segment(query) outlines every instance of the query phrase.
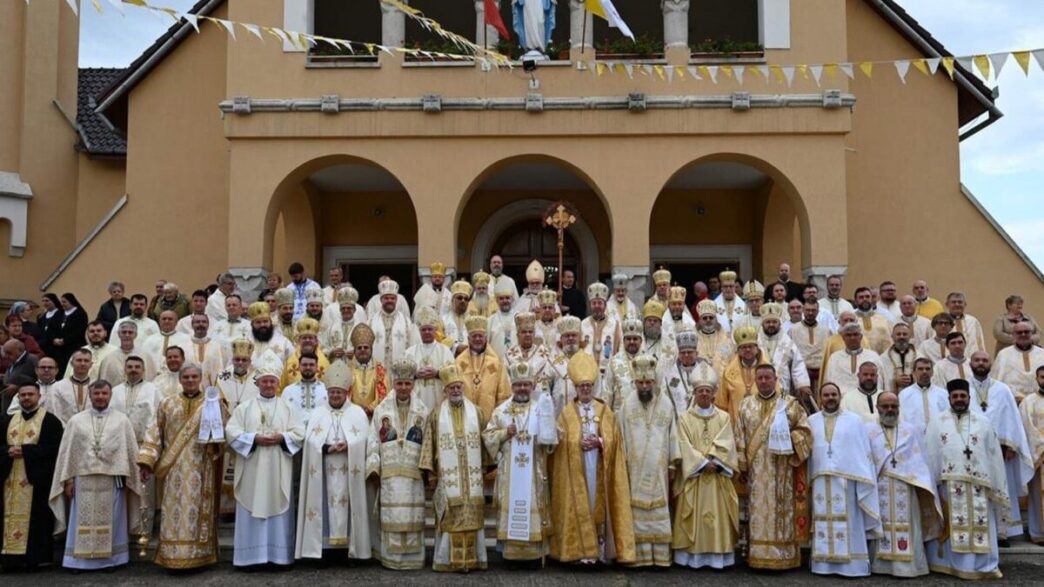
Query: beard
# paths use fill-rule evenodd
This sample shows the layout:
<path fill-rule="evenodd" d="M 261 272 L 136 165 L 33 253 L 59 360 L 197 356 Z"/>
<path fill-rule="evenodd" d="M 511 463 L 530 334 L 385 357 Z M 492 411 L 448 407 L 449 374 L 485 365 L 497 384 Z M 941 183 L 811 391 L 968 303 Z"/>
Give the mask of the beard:
<path fill-rule="evenodd" d="M 881 414 L 879 417 L 880 424 L 887 428 L 892 428 L 896 427 L 898 420 L 898 414 Z"/>
<path fill-rule="evenodd" d="M 763 326 L 763 330 L 766 335 L 771 337 L 779 333 L 780 329 L 779 327 Z"/>
<path fill-rule="evenodd" d="M 322 319 L 323 314 L 322 310 L 319 311 L 315 313 L 309 312 L 307 312 L 308 317 L 309 317 L 318 321 Z"/>
<path fill-rule="evenodd" d="M 638 393 L 639 400 L 644 403 L 648 403 L 652 398 L 653 394 L 652 390 L 640 390 L 636 393 Z"/>
<path fill-rule="evenodd" d="M 871 394 L 877 390 L 877 382 L 861 382 L 859 385 L 860 390 L 867 394 Z"/>
<path fill-rule="evenodd" d="M 661 327 L 648 327 L 648 326 L 644 329 L 645 339 L 652 341 L 659 340 L 661 337 Z"/>
<path fill-rule="evenodd" d="M 973 367 L 972 371 L 975 376 L 980 379 L 984 379 L 988 376 L 990 372 L 990 368 L 978 367 Z"/>
<path fill-rule="evenodd" d="M 572 356 L 579 351 L 579 343 L 573 343 L 569 344 L 563 345 L 562 349 L 564 353 L 568 356 Z"/>
<path fill-rule="evenodd" d="M 489 302 L 489 298 L 488 294 L 477 294 L 474 296 L 474 300 L 479 308 L 483 309 L 487 307 Z"/>
<path fill-rule="evenodd" d="M 270 342 L 274 334 L 274 329 L 271 327 L 252 327 L 252 333 L 255 340 L 263 343 Z"/>
<path fill-rule="evenodd" d="M 908 341 L 903 341 L 899 342 L 895 342 L 893 345 L 897 351 L 904 352 L 908 350 L 911 346 Z"/>

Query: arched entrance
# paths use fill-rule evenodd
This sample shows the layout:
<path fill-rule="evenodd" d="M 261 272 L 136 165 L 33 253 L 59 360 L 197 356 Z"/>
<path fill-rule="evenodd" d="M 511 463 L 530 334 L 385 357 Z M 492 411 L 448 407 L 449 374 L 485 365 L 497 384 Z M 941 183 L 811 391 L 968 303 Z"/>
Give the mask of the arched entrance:
<path fill-rule="evenodd" d="M 464 271 L 488 270 L 489 258 L 496 253 L 505 258 L 505 272 L 512 276 L 521 288 L 525 282 L 525 268 L 533 258 L 539 259 L 546 268 L 547 285 L 554 287 L 557 283 L 557 233 L 542 224 L 542 216 L 555 201 L 564 200 L 573 204 L 580 219 L 566 232 L 564 267 L 576 273 L 578 288 L 610 272 L 609 254 L 611 239 L 608 214 L 596 189 L 582 174 L 564 162 L 546 157 L 532 156 L 505 161 L 493 166 L 475 181 L 473 190 L 464 200 L 458 223 L 458 266 Z"/>
<path fill-rule="evenodd" d="M 345 156 L 334 156 L 311 162 L 284 181 L 273 201 L 274 225 L 272 229 L 272 270 L 284 274 L 289 263 L 296 261 L 305 263 L 307 272 L 314 275 L 316 280 L 325 283 L 330 268 L 337 266 L 343 268 L 346 279 L 359 291 L 362 303 L 375 293 L 378 275 L 386 274 L 398 281 L 403 294 L 410 300 L 417 285 L 417 219 L 411 199 L 397 178 L 373 162 Z"/>
<path fill-rule="evenodd" d="M 799 198 L 789 183 L 769 165 L 746 157 L 720 155 L 692 162 L 675 173 L 658 195 L 650 219 L 650 267 L 665 266 L 671 270 L 673 280 L 687 289 L 691 298 L 691 286 L 696 280 L 705 281 L 727 267 L 735 270 L 743 281 L 754 279 L 772 281 L 779 262 L 788 262 L 794 267 L 801 267 L 804 255 L 802 230 L 807 225 Z"/>

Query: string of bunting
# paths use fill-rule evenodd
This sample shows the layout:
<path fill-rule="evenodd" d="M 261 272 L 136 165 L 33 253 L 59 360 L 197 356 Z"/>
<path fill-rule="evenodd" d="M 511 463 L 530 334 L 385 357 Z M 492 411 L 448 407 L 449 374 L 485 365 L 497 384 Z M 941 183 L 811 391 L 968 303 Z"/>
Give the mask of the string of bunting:
<path fill-rule="evenodd" d="M 715 84 L 733 80 L 742 85 L 749 77 L 769 82 L 773 79 L 790 87 L 798 76 L 820 85 L 824 77 L 835 78 L 841 75 L 854 80 L 860 72 L 869 80 L 882 69 L 892 66 L 904 85 L 912 67 L 927 77 L 935 76 L 941 68 L 952 80 L 958 64 L 967 71 L 979 74 L 984 80 L 997 79 L 1011 57 L 1025 74 L 1029 75 L 1033 59 L 1044 72 L 1044 48 L 1033 49 L 957 56 L 893 60 L 791 65 L 771 64 L 671 65 L 608 60 L 589 60 L 579 63 L 576 71 L 589 72 L 598 78 L 606 74 L 624 74 L 633 79 L 635 75 L 655 76 L 669 83 L 675 80 L 709 81 Z M 183 20 L 191 24 L 198 34 L 200 19 L 221 26 L 235 41 L 237 25 L 262 40 L 265 33 L 304 50 L 321 42 L 354 53 L 360 50 L 374 56 L 379 51 L 391 54 L 400 53 L 434 59 L 469 60 L 476 58 L 498 69 L 501 65 L 511 68 L 513 64 L 509 57 L 481 46 L 445 28 L 441 24 L 400 0 L 379 0 L 384 4 L 395 8 L 424 28 L 459 47 L 464 53 L 449 53 L 355 41 L 187 13 L 143 0 L 105 0 L 121 12 L 124 4 L 165 14 L 177 22 Z M 65 0 L 71 9 L 78 14 L 78 0 Z M 103 11 L 102 0 L 90 0 L 98 13 Z"/>

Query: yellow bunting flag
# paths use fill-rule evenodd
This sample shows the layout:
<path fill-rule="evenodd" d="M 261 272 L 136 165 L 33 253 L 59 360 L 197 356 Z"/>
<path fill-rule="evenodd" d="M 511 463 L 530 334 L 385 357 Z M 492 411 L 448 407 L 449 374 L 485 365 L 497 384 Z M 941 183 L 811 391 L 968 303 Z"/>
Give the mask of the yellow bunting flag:
<path fill-rule="evenodd" d="M 955 61 L 954 57 L 943 57 L 941 61 L 943 66 L 949 75 L 951 79 L 953 79 L 955 70 L 954 60 Z"/>
<path fill-rule="evenodd" d="M 785 77 L 781 67 L 778 65 L 770 65 L 770 70 L 776 78 L 780 83 L 785 83 Z"/>
<path fill-rule="evenodd" d="M 1029 51 L 1018 51 L 1012 53 L 1015 60 L 1019 65 L 1024 72 L 1025 75 L 1029 76 L 1030 58 L 1031 56 Z"/>
<path fill-rule="evenodd" d="M 824 67 L 824 71 L 828 76 L 832 78 L 837 76 L 838 72 L 838 66 L 835 64 L 825 64 Z"/>
<path fill-rule="evenodd" d="M 725 74 L 729 78 L 733 78 L 734 74 L 732 66 L 728 65 L 720 65 L 720 71 Z"/>
<path fill-rule="evenodd" d="M 653 69 L 661 79 L 662 80 L 666 80 L 666 78 L 664 68 L 662 65 L 655 65 Z"/>
<path fill-rule="evenodd" d="M 990 71 L 991 67 L 989 59 L 986 55 L 976 55 L 973 59 L 974 63 L 981 73 L 984 79 L 989 79 L 990 75 Z"/>
<path fill-rule="evenodd" d="M 606 69 L 606 65 L 605 64 L 601 62 L 597 62 L 596 67 L 597 75 L 600 76 L 604 74 Z"/>
<path fill-rule="evenodd" d="M 859 64 L 859 68 L 868 78 L 872 78 L 873 66 L 873 62 L 863 62 Z"/>
<path fill-rule="evenodd" d="M 804 79 L 809 79 L 808 69 L 808 65 L 801 64 L 796 66 L 797 71 L 801 74 Z"/>
<path fill-rule="evenodd" d="M 931 76 L 926 62 L 924 59 L 914 59 L 911 63 L 914 67 L 926 76 Z"/>
<path fill-rule="evenodd" d="M 674 69 L 676 74 L 679 78 L 679 80 L 684 80 L 685 78 L 685 67 L 681 66 L 675 66 Z"/>

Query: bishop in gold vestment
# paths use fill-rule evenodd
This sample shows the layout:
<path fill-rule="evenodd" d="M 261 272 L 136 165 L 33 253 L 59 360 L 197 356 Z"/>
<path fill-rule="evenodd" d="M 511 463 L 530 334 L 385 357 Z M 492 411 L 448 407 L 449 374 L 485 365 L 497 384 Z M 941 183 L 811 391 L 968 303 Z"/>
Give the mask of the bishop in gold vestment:
<path fill-rule="evenodd" d="M 807 487 L 804 480 L 804 466 L 812 448 L 812 436 L 806 413 L 797 400 L 778 389 L 774 369 L 769 365 L 760 365 L 755 372 L 757 392 L 743 400 L 734 422 L 740 471 L 745 472 L 749 494 L 748 565 L 753 568 L 780 570 L 799 567 L 800 563 L 800 545 L 808 531 L 808 516 Z"/>
<path fill-rule="evenodd" d="M 465 323 L 468 331 L 469 348 L 457 356 L 455 364 L 463 378 L 464 393 L 468 400 L 476 405 L 488 417 L 498 405 L 509 399 L 511 395 L 511 389 L 507 374 L 505 357 L 500 357 L 487 342 L 487 318 L 480 316 L 469 316 Z"/>
<path fill-rule="evenodd" d="M 212 426 L 224 426 L 230 416 L 221 399 L 208 399 L 198 387 L 203 373 L 197 365 L 187 365 L 180 370 L 181 393 L 162 399 L 145 434 L 138 459 L 144 479 L 155 474 L 162 499 L 160 505 L 162 512 L 159 541 L 155 563 L 169 569 L 185 569 L 201 567 L 217 562 L 218 552 L 217 514 L 219 506 L 222 477 L 223 429 L 217 437 Z M 220 406 L 220 422 L 213 422 L 203 416 L 207 401 L 218 401 Z M 208 441 L 200 442 L 201 430 Z"/>
<path fill-rule="evenodd" d="M 610 408 L 593 397 L 598 368 L 594 358 L 585 353 L 576 353 L 570 361 L 568 373 L 577 389 L 577 400 L 564 409 L 558 420 L 559 445 L 551 458 L 552 501 L 551 516 L 555 531 L 551 541 L 551 557 L 563 562 L 590 563 L 615 560 L 621 563 L 632 563 L 636 561 L 630 494 L 624 450 L 616 420 Z"/>
<path fill-rule="evenodd" d="M 739 499 L 732 479 L 738 472 L 738 461 L 731 420 L 727 413 L 713 405 L 717 376 L 711 363 L 703 360 L 693 368 L 694 403 L 678 420 L 679 440 L 682 462 L 674 483 L 675 507 L 672 545 L 676 564 L 693 568 L 709 567 L 719 569 L 733 565 L 735 561 L 734 553 L 739 533 Z"/>

